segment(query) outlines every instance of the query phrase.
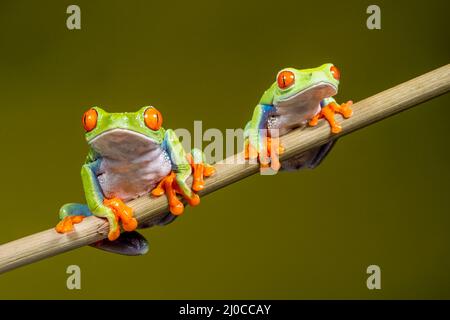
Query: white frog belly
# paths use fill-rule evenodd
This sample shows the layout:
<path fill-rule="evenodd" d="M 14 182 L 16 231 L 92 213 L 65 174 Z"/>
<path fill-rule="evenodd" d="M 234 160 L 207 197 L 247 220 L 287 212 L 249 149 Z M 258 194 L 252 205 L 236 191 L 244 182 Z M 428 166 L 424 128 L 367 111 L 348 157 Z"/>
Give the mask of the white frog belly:
<path fill-rule="evenodd" d="M 280 137 L 281 136 L 296 128 L 305 126 L 311 118 L 313 118 L 321 109 L 320 102 L 325 98 L 330 97 L 337 93 L 337 88 L 329 84 L 321 82 L 287 99 L 274 102 L 275 111 L 268 120 L 268 129 L 278 129 Z"/>
<path fill-rule="evenodd" d="M 127 201 L 149 193 L 157 184 L 160 180 L 169 174 L 172 168 L 170 159 L 166 151 L 159 147 L 153 149 L 134 158 L 122 159 L 116 159 L 105 157 L 102 158 L 99 170 L 97 176 L 99 183 L 104 195 L 108 198 L 117 197 L 125 201 Z"/>
<path fill-rule="evenodd" d="M 311 118 L 319 112 L 321 108 L 318 103 L 315 108 L 303 108 L 285 107 L 285 106 L 276 108 L 276 110 L 274 114 L 270 116 L 267 122 L 267 129 L 276 129 L 275 133 L 278 133 L 279 136 L 283 136 L 292 130 L 300 127 L 304 127 Z"/>

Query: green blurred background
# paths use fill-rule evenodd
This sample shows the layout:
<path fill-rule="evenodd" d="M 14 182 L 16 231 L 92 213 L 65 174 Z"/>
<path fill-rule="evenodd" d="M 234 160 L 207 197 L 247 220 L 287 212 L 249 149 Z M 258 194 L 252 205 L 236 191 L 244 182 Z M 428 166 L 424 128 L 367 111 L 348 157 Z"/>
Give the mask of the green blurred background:
<path fill-rule="evenodd" d="M 359 100 L 438 67 L 449 62 L 448 1 L 376 1 L 381 8 L 382 30 L 367 30 L 366 25 L 368 1 L 134 1 L 79 1 L 1 1 L 0 8 L 1 167 L 1 199 L 0 244 L 56 225 L 58 208 L 64 203 L 85 201 L 79 173 L 87 151 L 80 120 L 83 111 L 94 105 L 101 105 L 111 112 L 134 111 L 144 105 L 153 104 L 163 112 L 166 128 L 193 128 L 193 120 L 203 120 L 203 128 L 241 128 L 251 115 L 254 106 L 281 67 L 314 67 L 326 62 L 334 62 L 343 71 L 338 101 Z M 147 229 L 142 232 L 151 242 L 151 252 L 145 256 L 133 258 L 110 254 L 87 247 L 70 252 L 0 275 L 0 298 L 151 298 L 277 298 L 295 299 L 312 298 L 450 298 L 449 142 L 449 98 L 448 94 L 343 138 L 323 164 L 316 170 L 248 178 L 202 199 L 202 204 L 167 227 Z M 77 3 L 81 8 L 82 30 L 70 31 L 66 28 L 66 7 Z M 78 264 L 82 271 L 82 289 L 71 291 L 66 288 L 66 266 Z M 382 289 L 369 291 L 366 286 L 366 267 L 372 264 L 380 265 L 382 274 Z"/>

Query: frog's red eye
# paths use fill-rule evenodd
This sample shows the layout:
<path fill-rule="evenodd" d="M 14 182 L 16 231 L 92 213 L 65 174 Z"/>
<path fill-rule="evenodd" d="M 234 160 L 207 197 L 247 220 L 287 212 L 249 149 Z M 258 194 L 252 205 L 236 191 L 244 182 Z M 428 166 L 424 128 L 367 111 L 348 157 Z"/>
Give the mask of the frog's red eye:
<path fill-rule="evenodd" d="M 157 109 L 153 107 L 150 107 L 145 110 L 144 115 L 144 120 L 147 127 L 153 130 L 158 130 L 161 128 L 163 119 L 161 114 Z"/>
<path fill-rule="evenodd" d="M 333 76 L 336 80 L 340 80 L 340 72 L 338 68 L 333 65 L 333 66 L 330 67 L 330 71 Z"/>
<path fill-rule="evenodd" d="M 295 76 L 293 72 L 286 70 L 280 72 L 277 77 L 277 83 L 279 88 L 284 89 L 288 88 L 294 84 L 295 82 Z"/>
<path fill-rule="evenodd" d="M 84 113 L 82 119 L 83 126 L 86 131 L 87 132 L 91 131 L 95 128 L 97 124 L 97 120 L 98 116 L 97 111 L 94 109 L 90 109 Z"/>

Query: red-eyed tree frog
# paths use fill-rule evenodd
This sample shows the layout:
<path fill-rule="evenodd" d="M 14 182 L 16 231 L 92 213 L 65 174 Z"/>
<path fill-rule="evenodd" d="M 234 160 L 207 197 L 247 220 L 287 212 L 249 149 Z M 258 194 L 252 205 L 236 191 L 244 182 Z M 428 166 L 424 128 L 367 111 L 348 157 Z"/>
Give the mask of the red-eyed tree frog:
<path fill-rule="evenodd" d="M 60 221 L 56 227 L 57 232 L 64 233 L 73 230 L 73 224 L 81 222 L 84 217 L 92 215 L 107 219 L 109 223 L 108 240 L 98 242 L 94 246 L 108 251 L 130 255 L 145 254 L 148 249 L 148 244 L 144 237 L 134 231 L 137 227 L 137 222 L 133 215 L 133 210 L 124 202 L 151 193 L 154 197 L 166 194 L 169 204 L 170 214 L 162 219 L 158 224 L 167 224 L 184 211 L 184 204 L 177 198 L 178 193 L 192 206 L 199 205 L 200 199 L 196 192 L 204 188 L 204 177 L 214 174 L 214 168 L 205 162 L 204 154 L 197 148 L 187 155 L 173 130 L 162 128 L 163 115 L 153 106 L 147 106 L 134 113 L 109 113 L 98 107 L 94 107 L 85 112 L 82 119 L 86 139 L 90 149 L 81 173 L 87 204 L 68 203 L 60 209 Z M 194 170 L 192 189 L 185 181 Z M 121 235 L 119 221 L 126 232 Z"/>
<path fill-rule="evenodd" d="M 258 159 L 262 168 L 271 167 L 275 172 L 281 168 L 289 170 L 299 169 L 304 167 L 313 168 L 320 164 L 320 163 L 332 148 L 334 141 L 313 149 L 280 164 L 278 156 L 284 148 L 278 144 L 278 137 L 284 135 L 292 130 L 306 125 L 315 126 L 320 118 L 325 118 L 330 125 L 332 133 L 339 133 L 342 129 L 336 122 L 334 118 L 335 113 L 339 113 L 345 118 L 351 117 L 352 113 L 351 106 L 353 102 L 349 101 L 339 105 L 333 97 L 337 93 L 340 79 L 340 72 L 333 64 L 328 63 L 316 68 L 298 70 L 293 68 L 285 68 L 278 72 L 275 82 L 264 93 L 254 110 L 252 118 L 247 124 L 244 131 L 245 141 L 245 158 Z"/>

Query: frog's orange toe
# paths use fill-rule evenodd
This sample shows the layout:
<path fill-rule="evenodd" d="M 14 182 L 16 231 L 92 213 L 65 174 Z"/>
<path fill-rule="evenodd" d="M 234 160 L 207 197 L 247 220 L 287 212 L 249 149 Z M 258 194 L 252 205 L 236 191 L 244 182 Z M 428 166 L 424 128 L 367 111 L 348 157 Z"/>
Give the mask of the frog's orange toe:
<path fill-rule="evenodd" d="M 191 162 L 193 180 L 192 189 L 197 192 L 203 190 L 205 186 L 205 184 L 204 177 L 208 177 L 214 174 L 215 172 L 216 171 L 214 167 L 208 164 L 202 163 L 194 163 L 191 155 L 190 160 L 190 164 Z"/>
<path fill-rule="evenodd" d="M 331 132 L 334 134 L 336 134 L 342 131 L 342 127 L 339 125 L 335 125 L 331 127 Z"/>
<path fill-rule="evenodd" d="M 283 145 L 282 147 L 281 143 L 278 147 L 278 154 L 281 155 L 285 152 L 285 149 Z"/>
<path fill-rule="evenodd" d="M 110 230 L 108 234 L 108 240 L 113 241 L 115 241 L 118 237 L 119 239 L 120 233 L 120 228 L 118 226 L 114 229 L 116 230 Z"/>
<path fill-rule="evenodd" d="M 216 169 L 211 165 L 207 165 L 209 166 L 205 166 L 204 171 L 204 175 L 205 177 L 209 177 L 215 174 L 216 173 Z"/>
<path fill-rule="evenodd" d="M 274 155 L 280 155 L 284 153 L 285 149 L 281 144 L 278 137 L 273 137 L 275 138 L 268 137 L 267 140 L 267 150 L 268 156 L 272 157 Z"/>
<path fill-rule="evenodd" d="M 158 187 L 154 188 L 151 192 L 151 196 L 152 195 L 156 197 L 158 197 L 164 194 L 165 193 L 164 189 L 160 187 Z"/>
<path fill-rule="evenodd" d="M 73 226 L 71 223 L 70 225 L 64 222 L 66 221 L 62 220 L 56 225 L 55 230 L 59 233 L 67 233 L 73 230 Z"/>
<path fill-rule="evenodd" d="M 193 193 L 192 197 L 188 198 L 187 199 L 188 202 L 190 206 L 196 206 L 200 204 L 200 198 L 197 194 Z"/>
<path fill-rule="evenodd" d="M 258 153 L 257 149 L 250 145 L 249 144 L 246 154 L 247 155 L 246 159 L 254 159 L 258 158 Z"/>
<path fill-rule="evenodd" d="M 205 186 L 205 182 L 203 181 L 194 181 L 192 187 L 193 190 L 197 192 L 203 190 Z"/>
<path fill-rule="evenodd" d="M 69 232 L 73 230 L 73 224 L 76 224 L 81 222 L 84 218 L 84 216 L 79 215 L 77 216 L 68 216 L 63 219 L 56 225 L 55 230 L 59 233 L 65 233 Z"/>
<path fill-rule="evenodd" d="M 353 101 L 348 101 L 348 102 L 341 105 L 341 112 L 340 112 L 345 119 L 349 118 L 353 115 L 353 111 L 350 107 L 353 105 Z"/>
<path fill-rule="evenodd" d="M 181 215 L 184 211 L 184 207 L 183 203 L 179 200 L 177 196 L 178 188 L 176 181 L 176 174 L 172 171 L 168 176 L 164 177 L 158 184 L 156 188 L 154 188 L 151 192 L 152 195 L 157 197 L 166 194 L 169 206 L 169 211 L 174 215 Z"/>
<path fill-rule="evenodd" d="M 278 158 L 274 158 L 276 159 L 272 159 L 271 163 L 271 167 L 274 171 L 278 171 L 281 167 L 281 166 L 280 162 Z"/>
<path fill-rule="evenodd" d="M 270 167 L 270 166 L 269 162 L 261 162 L 260 164 L 260 168 L 265 169 Z"/>
<path fill-rule="evenodd" d="M 192 188 L 194 191 L 198 191 L 203 190 L 205 186 L 204 177 L 204 165 L 201 163 L 197 164 L 192 164 L 193 172 L 193 183 Z"/>
<path fill-rule="evenodd" d="M 171 204 L 169 205 L 169 209 L 172 214 L 175 215 L 179 215 L 183 214 L 184 210 L 184 205 L 179 200 L 177 203 Z"/>
<path fill-rule="evenodd" d="M 122 224 L 124 230 L 130 232 L 130 231 L 134 231 L 137 227 L 138 223 L 136 219 L 134 218 L 132 218 L 126 221 L 123 221 Z"/>
<path fill-rule="evenodd" d="M 316 126 L 318 123 L 318 119 L 319 121 L 318 117 L 315 117 L 311 119 L 308 124 L 310 125 L 308 126 Z"/>

